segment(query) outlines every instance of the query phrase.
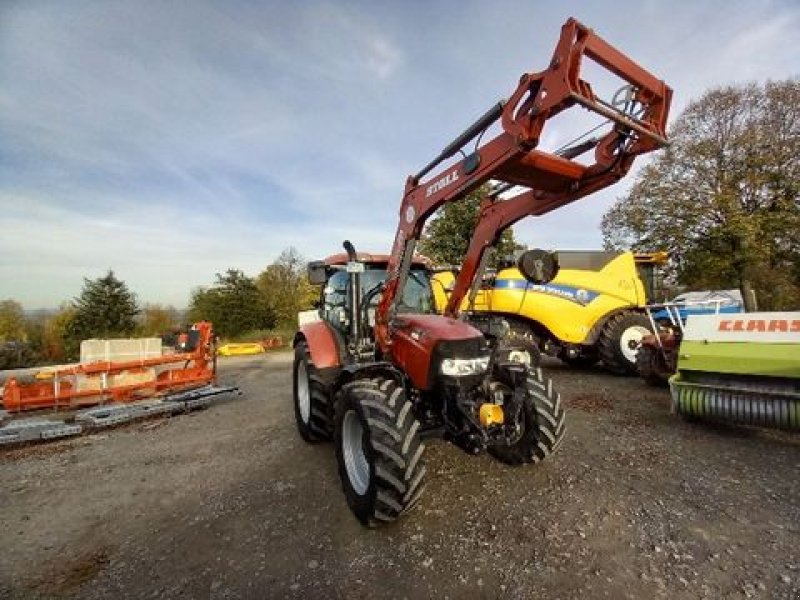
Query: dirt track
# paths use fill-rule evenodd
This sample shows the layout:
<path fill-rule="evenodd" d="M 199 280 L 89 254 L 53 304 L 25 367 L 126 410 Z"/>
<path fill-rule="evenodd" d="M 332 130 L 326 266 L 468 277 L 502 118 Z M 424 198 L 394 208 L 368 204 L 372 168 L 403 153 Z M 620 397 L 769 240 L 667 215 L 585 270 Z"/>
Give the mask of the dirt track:
<path fill-rule="evenodd" d="M 364 530 L 349 513 L 339 486 L 331 445 L 308 446 L 296 435 L 290 403 L 290 354 L 223 360 L 223 380 L 238 384 L 244 393 L 201 413 L 132 426 L 76 440 L 0 452 L 0 597 L 162 598 L 538 598 L 800 598 L 800 437 L 684 423 L 669 414 L 667 392 L 648 390 L 637 380 L 568 370 L 556 362 L 547 364 L 569 409 L 567 437 L 556 455 L 535 468 L 510 469 L 484 457 L 472 458 L 441 442 L 428 443 L 428 488 L 418 509 L 398 524 L 378 531 Z"/>

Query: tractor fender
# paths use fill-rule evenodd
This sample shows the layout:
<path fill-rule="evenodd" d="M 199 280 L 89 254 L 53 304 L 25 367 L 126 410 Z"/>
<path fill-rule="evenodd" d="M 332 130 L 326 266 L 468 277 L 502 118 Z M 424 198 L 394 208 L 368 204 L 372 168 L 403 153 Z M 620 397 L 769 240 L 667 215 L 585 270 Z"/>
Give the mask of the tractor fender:
<path fill-rule="evenodd" d="M 317 321 L 303 325 L 294 336 L 293 347 L 303 340 L 307 343 L 313 364 L 317 370 L 342 366 L 341 354 L 338 339 L 330 324 L 325 321 Z"/>
<path fill-rule="evenodd" d="M 340 388 L 346 384 L 356 379 L 379 376 L 388 379 L 394 380 L 398 386 L 407 388 L 406 378 L 402 371 L 390 362 L 384 361 L 375 361 L 366 363 L 353 363 L 346 365 L 338 371 L 335 387 Z"/>

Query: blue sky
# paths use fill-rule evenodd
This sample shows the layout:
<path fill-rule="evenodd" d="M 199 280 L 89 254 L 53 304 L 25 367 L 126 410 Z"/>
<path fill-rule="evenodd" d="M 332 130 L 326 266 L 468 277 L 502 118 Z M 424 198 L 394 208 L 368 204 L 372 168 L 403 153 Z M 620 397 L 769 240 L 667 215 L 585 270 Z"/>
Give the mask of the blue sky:
<path fill-rule="evenodd" d="M 404 2 L 183 2 L 6 0 L 0 4 L 0 298 L 14 298 L 30 309 L 54 306 L 79 294 L 84 277 L 95 278 L 112 268 L 143 301 L 186 306 L 191 288 L 212 283 L 214 274 L 232 266 L 254 276 L 291 244 L 310 260 L 337 251 L 346 237 L 364 250 L 383 251 L 391 244 L 405 178 L 427 162 L 448 142 L 494 102 L 512 92 L 520 73 L 544 69 L 565 18 L 573 15 L 670 84 L 675 90 L 673 116 L 710 86 L 800 75 L 800 3 L 790 0 L 635 2 L 456 1 Z M 630 177 L 618 185 L 540 219 L 529 219 L 514 228 L 518 239 L 532 246 L 567 249 L 600 247 L 600 217 L 632 181 Z M 556 146 L 573 136 L 569 126 L 552 129 L 545 141 Z"/>

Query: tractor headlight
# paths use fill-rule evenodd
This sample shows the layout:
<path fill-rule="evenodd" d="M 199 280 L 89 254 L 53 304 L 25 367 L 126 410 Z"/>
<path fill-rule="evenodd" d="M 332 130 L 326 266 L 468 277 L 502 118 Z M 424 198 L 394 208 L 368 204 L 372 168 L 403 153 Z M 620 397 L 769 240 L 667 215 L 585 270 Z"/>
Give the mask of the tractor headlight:
<path fill-rule="evenodd" d="M 474 358 L 446 358 L 442 360 L 441 367 L 441 373 L 446 376 L 465 376 L 481 374 L 486 372 L 489 366 L 490 356 L 483 356 Z"/>

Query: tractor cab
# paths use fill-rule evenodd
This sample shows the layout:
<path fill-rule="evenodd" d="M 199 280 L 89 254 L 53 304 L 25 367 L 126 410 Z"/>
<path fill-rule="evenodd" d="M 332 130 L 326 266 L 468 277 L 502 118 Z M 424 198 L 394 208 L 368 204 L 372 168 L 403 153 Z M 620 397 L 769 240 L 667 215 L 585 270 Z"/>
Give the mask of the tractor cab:
<path fill-rule="evenodd" d="M 352 269 L 358 269 L 358 309 L 361 314 L 362 333 L 370 333 L 375 324 L 375 314 L 387 276 L 387 268 L 388 256 L 358 252 L 356 267 L 345 254 L 332 255 L 321 261 L 316 261 L 309 264 L 309 278 L 313 282 L 321 285 L 318 316 L 344 335 L 350 330 L 353 318 Z M 431 282 L 432 273 L 429 262 L 426 258 L 417 256 L 412 264 L 409 276 L 397 306 L 399 313 L 422 314 L 436 314 L 436 307 Z"/>

